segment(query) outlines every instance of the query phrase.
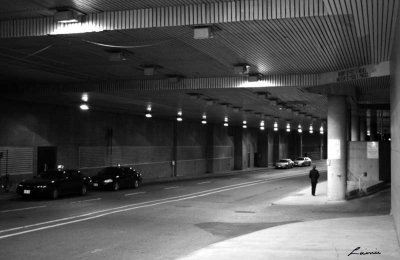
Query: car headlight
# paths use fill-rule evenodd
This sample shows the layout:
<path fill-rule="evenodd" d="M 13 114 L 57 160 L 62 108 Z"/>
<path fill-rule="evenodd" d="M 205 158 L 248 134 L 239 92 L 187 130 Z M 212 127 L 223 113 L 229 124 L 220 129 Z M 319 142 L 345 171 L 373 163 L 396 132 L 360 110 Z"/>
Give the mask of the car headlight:
<path fill-rule="evenodd" d="M 114 181 L 111 179 L 108 179 L 104 180 L 104 183 L 112 183 Z"/>

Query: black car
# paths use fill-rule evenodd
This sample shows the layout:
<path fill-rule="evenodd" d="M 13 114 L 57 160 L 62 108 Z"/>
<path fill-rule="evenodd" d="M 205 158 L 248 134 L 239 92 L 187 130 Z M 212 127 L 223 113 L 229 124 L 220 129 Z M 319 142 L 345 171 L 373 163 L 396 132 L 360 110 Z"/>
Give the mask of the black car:
<path fill-rule="evenodd" d="M 16 191 L 20 195 L 25 197 L 32 196 L 44 196 L 49 197 L 53 199 L 57 199 L 61 195 L 72 194 L 76 194 L 85 195 L 90 182 L 90 178 L 83 175 L 80 171 L 76 170 L 48 170 L 31 179 L 25 180 L 18 184 Z"/>
<path fill-rule="evenodd" d="M 142 181 L 142 177 L 140 173 L 131 167 L 123 167 L 118 166 L 114 167 L 108 167 L 101 170 L 97 175 L 92 177 L 92 188 L 96 189 L 103 189 L 118 190 L 121 188 L 138 188 Z"/>

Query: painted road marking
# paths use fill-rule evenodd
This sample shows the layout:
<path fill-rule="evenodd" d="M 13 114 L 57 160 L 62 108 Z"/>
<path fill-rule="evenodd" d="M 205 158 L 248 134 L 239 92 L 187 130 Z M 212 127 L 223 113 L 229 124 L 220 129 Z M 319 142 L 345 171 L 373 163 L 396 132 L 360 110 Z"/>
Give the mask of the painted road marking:
<path fill-rule="evenodd" d="M 211 183 L 211 181 L 207 181 L 203 182 L 197 183 L 199 185 L 204 184 Z"/>
<path fill-rule="evenodd" d="M 0 230 L 0 233 L 8 233 L 10 234 L 1 235 L 0 239 L 11 237 L 48 229 L 66 225 L 103 217 L 109 215 L 133 210 L 143 208 L 151 207 L 164 204 L 187 200 L 195 198 L 202 197 L 214 194 L 231 190 L 243 188 L 275 181 L 287 179 L 294 177 L 305 176 L 304 172 L 303 174 L 299 174 L 272 179 L 260 180 L 231 185 L 183 195 L 162 199 L 138 203 L 92 212 L 80 215 L 44 222 L 23 226 L 2 230 Z M 9 233 L 17 230 L 24 230 L 20 232 Z M 39 228 L 32 228 L 37 227 Z"/>
<path fill-rule="evenodd" d="M 11 212 L 20 211 L 34 209 L 40 208 L 47 207 L 46 205 L 43 205 L 41 206 L 30 207 L 24 208 L 13 209 L 0 211 L 0 213 L 4 213 Z"/>
<path fill-rule="evenodd" d="M 71 204 L 76 203 L 88 202 L 93 201 L 97 201 L 102 199 L 100 198 L 96 198 L 92 199 L 78 201 L 75 201 L 71 202 Z"/>
<path fill-rule="evenodd" d="M 172 186 L 174 187 L 169 187 L 163 188 L 167 190 L 170 189 L 175 189 L 179 187 L 177 186 Z"/>
<path fill-rule="evenodd" d="M 137 192 L 135 193 L 131 193 L 123 195 L 126 196 L 130 196 L 134 195 L 143 194 L 147 192 Z"/>

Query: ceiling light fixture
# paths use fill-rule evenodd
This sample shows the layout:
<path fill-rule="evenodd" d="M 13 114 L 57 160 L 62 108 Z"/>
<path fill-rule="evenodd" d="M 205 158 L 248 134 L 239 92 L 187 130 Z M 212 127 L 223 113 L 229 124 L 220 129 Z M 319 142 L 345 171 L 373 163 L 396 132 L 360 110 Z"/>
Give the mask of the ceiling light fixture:
<path fill-rule="evenodd" d="M 205 26 L 203 27 L 195 27 L 194 29 L 194 33 L 193 38 L 197 40 L 208 39 L 213 38 L 214 36 L 213 28 L 209 26 Z"/>
<path fill-rule="evenodd" d="M 275 133 L 277 130 L 278 132 L 278 123 L 276 118 L 273 126 L 274 128 Z"/>
<path fill-rule="evenodd" d="M 182 110 L 179 110 L 177 113 L 178 117 L 177 118 L 178 123 L 179 122 L 183 121 L 182 115 L 182 113 L 183 115 Z"/>
<path fill-rule="evenodd" d="M 290 122 L 287 122 L 286 129 L 287 132 L 290 132 L 291 130 Z"/>
<path fill-rule="evenodd" d="M 298 126 L 298 133 L 302 133 L 302 127 L 300 123 Z"/>
<path fill-rule="evenodd" d="M 250 67 L 249 65 L 245 64 L 238 64 L 234 66 L 234 73 L 238 75 L 244 75 L 249 73 Z"/>
<path fill-rule="evenodd" d="M 62 24 L 73 23 L 77 23 L 82 21 L 82 17 L 84 16 L 84 13 L 83 13 L 71 8 L 59 8 L 54 15 L 54 21 L 58 23 L 64 23 Z"/>
<path fill-rule="evenodd" d="M 324 133 L 324 129 L 322 125 L 321 124 L 320 130 L 320 134 L 323 135 Z"/>
<path fill-rule="evenodd" d="M 206 122 L 207 117 L 206 114 L 204 114 L 202 115 L 202 119 L 201 123 L 203 124 L 207 124 L 207 120 Z"/>
<path fill-rule="evenodd" d="M 83 93 L 81 97 L 81 100 L 85 102 L 89 102 L 88 101 L 89 98 L 87 93 Z"/>
<path fill-rule="evenodd" d="M 310 134 L 313 134 L 313 126 L 314 125 L 310 124 L 309 131 Z"/>
<path fill-rule="evenodd" d="M 243 126 L 242 126 L 245 130 L 247 127 L 247 122 L 245 119 L 243 122 Z"/>
<path fill-rule="evenodd" d="M 80 107 L 80 109 L 84 111 L 89 110 L 89 106 L 86 104 L 81 104 Z"/>

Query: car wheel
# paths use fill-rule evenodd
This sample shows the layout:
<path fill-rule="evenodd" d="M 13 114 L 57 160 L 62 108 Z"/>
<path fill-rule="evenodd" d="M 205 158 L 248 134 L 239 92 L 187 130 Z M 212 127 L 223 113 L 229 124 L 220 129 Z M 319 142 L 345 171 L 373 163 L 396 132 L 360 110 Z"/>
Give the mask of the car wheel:
<path fill-rule="evenodd" d="M 114 182 L 113 187 L 113 189 L 114 191 L 118 191 L 120 188 L 120 186 L 118 182 Z"/>
<path fill-rule="evenodd" d="M 139 181 L 138 180 L 134 180 L 133 186 L 136 190 L 139 186 Z"/>
<path fill-rule="evenodd" d="M 51 197 L 54 201 L 55 200 L 59 197 L 59 192 L 57 188 L 54 188 L 51 193 Z"/>
<path fill-rule="evenodd" d="M 80 194 L 83 196 L 86 195 L 87 191 L 87 189 L 86 185 L 82 185 Z"/>

